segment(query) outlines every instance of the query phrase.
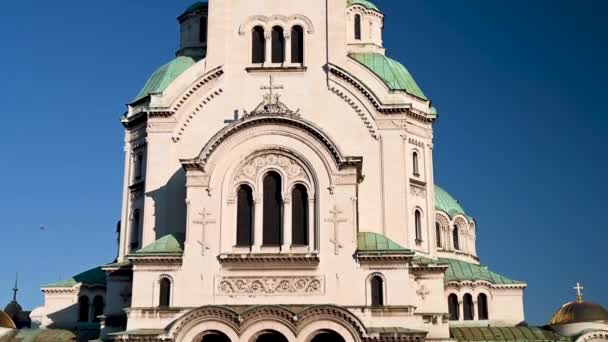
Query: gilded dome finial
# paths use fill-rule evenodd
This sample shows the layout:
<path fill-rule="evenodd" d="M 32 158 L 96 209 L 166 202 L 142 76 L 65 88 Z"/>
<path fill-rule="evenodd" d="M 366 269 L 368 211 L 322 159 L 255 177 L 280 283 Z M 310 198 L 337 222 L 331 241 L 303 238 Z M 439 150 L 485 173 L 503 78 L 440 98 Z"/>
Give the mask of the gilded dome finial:
<path fill-rule="evenodd" d="M 577 300 L 576 298 L 577 303 L 581 303 L 583 302 L 583 298 L 582 291 L 584 288 L 580 283 L 577 283 L 575 288 L 574 286 L 574 288 L 577 292 Z"/>

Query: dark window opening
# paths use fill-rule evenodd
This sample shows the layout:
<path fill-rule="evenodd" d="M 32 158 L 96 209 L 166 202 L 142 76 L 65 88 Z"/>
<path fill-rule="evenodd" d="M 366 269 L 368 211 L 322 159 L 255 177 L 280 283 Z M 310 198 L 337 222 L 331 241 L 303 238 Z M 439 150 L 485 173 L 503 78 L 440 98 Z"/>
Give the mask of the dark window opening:
<path fill-rule="evenodd" d="M 304 63 L 304 29 L 300 26 L 293 26 L 291 32 L 291 63 Z"/>
<path fill-rule="evenodd" d="M 415 213 L 415 228 L 416 240 L 417 242 L 421 242 L 422 240 L 422 221 L 421 212 L 418 210 L 416 210 Z"/>
<path fill-rule="evenodd" d="M 471 295 L 466 293 L 463 299 L 463 308 L 464 320 L 473 320 L 474 318 L 474 310 L 473 299 Z"/>
<path fill-rule="evenodd" d="M 454 227 L 453 233 L 453 237 L 454 249 L 456 250 L 460 250 L 459 232 L 459 228 L 456 224 Z"/>
<path fill-rule="evenodd" d="M 132 215 L 131 224 L 131 237 L 130 242 L 131 252 L 133 252 L 139 249 L 140 247 L 140 239 L 141 221 L 140 212 L 139 210 L 135 210 Z"/>
<path fill-rule="evenodd" d="M 379 276 L 374 276 L 371 280 L 371 295 L 372 303 L 371 301 L 372 306 L 383 306 L 384 304 L 384 283 L 383 279 Z"/>
<path fill-rule="evenodd" d="M 164 278 L 160 280 L 159 301 L 159 307 L 164 308 L 166 308 L 170 306 L 171 287 L 171 281 L 168 279 Z"/>
<path fill-rule="evenodd" d="M 361 40 L 361 16 L 358 14 L 356 14 L 354 20 L 354 36 L 355 40 Z"/>
<path fill-rule="evenodd" d="M 419 170 L 419 162 L 418 153 L 414 152 L 413 155 L 413 173 L 415 176 L 419 176 L 420 175 Z"/>
<path fill-rule="evenodd" d="M 331 331 L 323 331 L 314 337 L 311 341 L 312 342 L 345 342 L 344 338 L 342 336 L 335 332 Z"/>
<path fill-rule="evenodd" d="M 136 156 L 135 164 L 135 175 L 134 177 L 135 181 L 139 181 L 143 179 L 143 168 L 144 164 L 143 159 L 143 152 L 139 152 Z"/>
<path fill-rule="evenodd" d="M 292 245 L 308 245 L 309 217 L 309 210 L 308 195 L 306 187 L 298 183 L 294 188 L 292 192 Z"/>
<path fill-rule="evenodd" d="M 199 29 L 199 39 L 200 43 L 205 43 L 207 42 L 208 34 L 208 25 L 207 18 L 208 17 L 204 16 L 200 18 Z"/>
<path fill-rule="evenodd" d="M 223 333 L 218 331 L 209 331 L 205 333 L 199 341 L 197 338 L 196 342 L 231 342 L 230 338 Z"/>
<path fill-rule="evenodd" d="M 282 207 L 282 183 L 280 175 L 275 172 L 270 172 L 264 177 L 263 192 L 263 245 L 268 246 L 280 246 L 282 243 L 282 220 L 283 216 Z"/>
<path fill-rule="evenodd" d="M 94 322 L 98 322 L 100 321 L 99 316 L 101 316 L 104 314 L 104 310 L 105 306 L 104 299 L 102 296 L 95 296 L 93 300 L 93 318 Z"/>
<path fill-rule="evenodd" d="M 482 293 L 483 294 L 479 294 L 478 299 L 478 315 L 479 320 L 488 320 L 489 318 L 488 305 L 488 300 L 487 295 Z"/>
<path fill-rule="evenodd" d="M 285 40 L 283 28 L 279 26 L 272 27 L 272 57 L 271 59 L 272 63 L 284 63 L 285 59 Z"/>
<path fill-rule="evenodd" d="M 79 298 L 78 303 L 79 313 L 78 318 L 78 322 L 89 322 L 89 313 L 90 301 L 88 297 L 87 296 L 83 296 Z"/>
<path fill-rule="evenodd" d="M 442 232 L 441 227 L 439 223 L 436 223 L 436 232 L 437 246 L 438 248 L 442 248 Z"/>
<path fill-rule="evenodd" d="M 257 337 L 256 342 L 288 342 L 287 338 L 280 333 L 275 331 L 270 330 L 262 333 Z"/>
<path fill-rule="evenodd" d="M 453 321 L 458 321 L 459 319 L 459 309 L 460 311 L 459 302 L 457 296 L 454 294 L 450 294 L 448 298 L 449 315 L 449 319 Z"/>
<path fill-rule="evenodd" d="M 246 185 L 242 185 L 238 190 L 237 199 L 237 246 L 246 247 L 253 246 L 253 235 L 254 213 L 254 201 L 252 188 Z"/>
<path fill-rule="evenodd" d="M 265 57 L 266 43 L 264 29 L 260 26 L 255 26 L 252 31 L 252 63 L 265 63 Z"/>

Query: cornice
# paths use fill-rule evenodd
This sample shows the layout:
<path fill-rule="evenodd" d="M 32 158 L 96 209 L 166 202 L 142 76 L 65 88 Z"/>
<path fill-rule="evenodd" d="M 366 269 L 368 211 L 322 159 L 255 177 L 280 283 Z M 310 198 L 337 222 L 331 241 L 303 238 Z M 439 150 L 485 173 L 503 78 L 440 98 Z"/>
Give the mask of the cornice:
<path fill-rule="evenodd" d="M 233 253 L 229 254 L 220 254 L 217 258 L 223 268 L 238 270 L 283 269 L 316 269 L 320 261 L 318 253 L 301 253 L 279 254 L 256 254 L 252 253 L 248 254 Z"/>
<path fill-rule="evenodd" d="M 494 289 L 525 289 L 527 286 L 527 284 L 496 284 L 486 281 L 481 280 L 473 281 L 466 280 L 464 281 L 449 281 L 444 283 L 444 286 L 446 289 L 451 288 L 455 288 L 459 289 L 463 287 L 471 287 L 473 288 L 481 286 L 485 286 Z"/>

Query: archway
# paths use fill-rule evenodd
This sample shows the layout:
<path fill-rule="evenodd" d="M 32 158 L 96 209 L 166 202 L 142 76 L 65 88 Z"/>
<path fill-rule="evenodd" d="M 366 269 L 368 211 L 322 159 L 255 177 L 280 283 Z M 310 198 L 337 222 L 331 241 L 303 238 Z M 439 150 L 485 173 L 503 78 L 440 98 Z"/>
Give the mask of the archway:
<path fill-rule="evenodd" d="M 345 340 L 342 336 L 335 332 L 331 331 L 323 331 L 316 335 L 311 341 L 312 342 L 345 342 Z"/>
<path fill-rule="evenodd" d="M 223 333 L 218 331 L 207 331 L 203 333 L 196 339 L 195 338 L 195 342 L 231 342 L 230 338 Z"/>
<path fill-rule="evenodd" d="M 269 330 L 267 331 L 261 332 L 255 340 L 255 342 L 288 342 L 288 340 L 285 336 L 278 332 L 273 330 Z"/>

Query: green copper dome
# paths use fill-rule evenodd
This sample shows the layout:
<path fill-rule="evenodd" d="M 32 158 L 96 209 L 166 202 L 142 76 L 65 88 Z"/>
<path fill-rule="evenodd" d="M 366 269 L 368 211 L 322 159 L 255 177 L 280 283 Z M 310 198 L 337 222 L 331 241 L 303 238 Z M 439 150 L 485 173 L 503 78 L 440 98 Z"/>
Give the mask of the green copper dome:
<path fill-rule="evenodd" d="M 135 255 L 153 255 L 176 254 L 183 254 L 183 248 L 184 238 L 183 234 L 169 234 L 157 240 L 153 243 L 137 251 Z"/>
<path fill-rule="evenodd" d="M 370 1 L 366 0 L 347 0 L 347 6 L 360 5 L 368 9 L 378 11 L 379 13 L 379 10 L 377 6 Z"/>
<path fill-rule="evenodd" d="M 187 56 L 179 56 L 157 69 L 148 80 L 142 90 L 141 90 L 133 101 L 134 102 L 138 101 L 147 96 L 153 94 L 160 94 L 178 77 L 197 62 L 194 58 Z"/>
<path fill-rule="evenodd" d="M 55 287 L 62 288 L 69 288 L 74 286 L 80 283 L 91 285 L 106 285 L 106 274 L 100 266 L 95 268 L 91 269 L 74 276 L 71 278 L 67 279 L 51 284 L 43 285 L 42 288 L 51 288 Z"/>
<path fill-rule="evenodd" d="M 411 251 L 401 246 L 383 235 L 377 233 L 369 232 L 359 232 L 357 238 L 357 252 L 379 253 L 402 252 L 411 252 Z"/>
<path fill-rule="evenodd" d="M 376 76 L 382 80 L 391 91 L 404 91 L 421 99 L 428 100 L 407 69 L 399 62 L 379 53 L 352 53 L 348 55 L 350 57 L 373 72 Z"/>
<path fill-rule="evenodd" d="M 467 216 L 464 210 L 458 201 L 455 199 L 447 192 L 439 186 L 435 185 L 435 204 L 436 210 L 442 211 L 448 214 L 452 218 L 459 214 Z"/>
<path fill-rule="evenodd" d="M 206 2 L 197 2 L 188 7 L 180 17 L 181 17 L 194 12 L 201 9 L 205 9 L 208 8 L 208 2 L 204 1 Z"/>

